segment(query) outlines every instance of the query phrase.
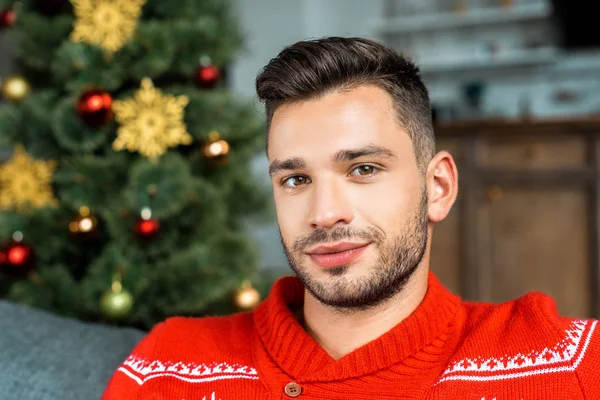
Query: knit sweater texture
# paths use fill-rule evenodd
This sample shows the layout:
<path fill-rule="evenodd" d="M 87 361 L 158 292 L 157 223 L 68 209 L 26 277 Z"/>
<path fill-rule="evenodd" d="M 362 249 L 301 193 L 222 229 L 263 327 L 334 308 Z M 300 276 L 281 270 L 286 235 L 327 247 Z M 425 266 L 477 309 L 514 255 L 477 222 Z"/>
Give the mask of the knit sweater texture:
<path fill-rule="evenodd" d="M 454 399 L 469 400 L 600 399 L 600 335 L 596 320 L 584 320 L 559 316 L 552 298 L 540 293 L 530 293 L 518 299 L 500 305 L 465 302 L 445 289 L 430 273 L 427 292 L 422 302 L 410 316 L 381 336 L 338 360 L 333 359 L 311 338 L 294 317 L 294 311 L 302 307 L 305 289 L 297 278 L 287 277 L 276 281 L 268 298 L 252 312 L 225 317 L 187 318 L 176 317 L 159 324 L 140 343 L 114 374 L 101 400 L 201 400 L 298 399 L 302 400 L 349 399 Z"/>

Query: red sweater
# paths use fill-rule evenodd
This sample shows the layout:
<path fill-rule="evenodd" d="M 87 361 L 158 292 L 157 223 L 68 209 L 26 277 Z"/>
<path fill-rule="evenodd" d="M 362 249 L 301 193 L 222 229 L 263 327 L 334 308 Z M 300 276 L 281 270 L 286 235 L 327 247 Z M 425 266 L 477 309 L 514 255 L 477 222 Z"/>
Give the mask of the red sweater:
<path fill-rule="evenodd" d="M 303 329 L 290 311 L 302 307 L 304 288 L 298 279 L 289 277 L 276 282 L 268 299 L 253 312 L 226 317 L 194 318 L 173 318 L 157 326 L 136 348 L 115 373 L 102 400 L 189 400 L 310 399 L 452 399 L 469 400 L 600 399 L 600 329 L 596 321 L 558 317 L 554 303 L 547 295 L 534 293 L 501 305 L 464 302 L 446 290 L 431 274 L 426 296 L 414 313 L 385 334 L 337 361 L 331 358 Z"/>

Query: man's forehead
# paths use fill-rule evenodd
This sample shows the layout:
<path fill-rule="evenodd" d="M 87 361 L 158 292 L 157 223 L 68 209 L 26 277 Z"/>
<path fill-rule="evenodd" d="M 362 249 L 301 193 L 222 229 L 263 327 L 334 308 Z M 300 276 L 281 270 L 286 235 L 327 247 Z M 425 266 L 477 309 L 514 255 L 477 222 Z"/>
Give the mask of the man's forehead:
<path fill-rule="evenodd" d="M 362 146 L 374 141 L 378 141 L 377 136 L 383 135 L 390 130 L 397 131 L 396 117 L 386 92 L 376 87 L 366 86 L 347 92 L 335 92 L 319 98 L 285 105 L 278 108 L 274 113 L 269 132 L 269 152 L 276 151 L 289 150 L 291 146 L 327 146 L 333 152 L 343 148 L 350 148 Z"/>
<path fill-rule="evenodd" d="M 372 85 L 363 85 L 351 90 L 338 90 L 329 92 L 321 96 L 311 99 L 283 104 L 275 110 L 271 123 L 271 128 L 287 127 L 288 123 L 298 124 L 299 122 L 306 123 L 337 123 L 354 122 L 358 119 L 371 115 L 380 116 L 387 114 L 392 117 L 394 116 L 394 109 L 391 97 L 387 92 L 380 88 Z"/>

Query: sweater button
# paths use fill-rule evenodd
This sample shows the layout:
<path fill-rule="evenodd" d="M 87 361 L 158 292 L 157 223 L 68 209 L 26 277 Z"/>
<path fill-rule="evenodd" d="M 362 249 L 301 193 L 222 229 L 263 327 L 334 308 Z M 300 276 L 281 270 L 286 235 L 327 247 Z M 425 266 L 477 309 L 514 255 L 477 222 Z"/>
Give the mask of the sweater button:
<path fill-rule="evenodd" d="M 291 382 L 286 385 L 284 389 L 285 394 L 290 397 L 294 398 L 300 396 L 302 390 L 301 386 L 294 382 Z"/>

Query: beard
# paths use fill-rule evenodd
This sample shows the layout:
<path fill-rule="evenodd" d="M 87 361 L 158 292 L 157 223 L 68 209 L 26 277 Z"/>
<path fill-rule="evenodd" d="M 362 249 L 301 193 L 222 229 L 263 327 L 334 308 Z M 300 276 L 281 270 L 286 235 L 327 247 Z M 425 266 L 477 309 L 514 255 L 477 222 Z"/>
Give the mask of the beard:
<path fill-rule="evenodd" d="M 333 230 L 317 229 L 310 234 L 295 241 L 292 249 L 287 247 L 280 232 L 281 241 L 290 266 L 309 292 L 321 303 L 340 311 L 360 311 L 372 308 L 383 303 L 401 292 L 422 261 L 427 246 L 428 232 L 427 194 L 423 187 L 418 208 L 408 216 L 404 231 L 400 234 L 388 239 L 384 233 L 374 228 L 359 230 L 348 227 L 337 228 Z M 361 240 L 372 242 L 378 250 L 379 256 L 374 264 L 365 268 L 366 274 L 357 279 L 345 276 L 350 266 L 343 266 L 322 270 L 333 279 L 317 279 L 310 274 L 307 267 L 300 262 L 301 257 L 306 256 L 305 250 L 321 243 L 335 242 L 342 240 L 354 241 Z"/>

